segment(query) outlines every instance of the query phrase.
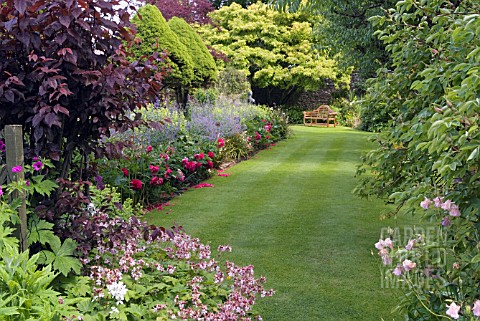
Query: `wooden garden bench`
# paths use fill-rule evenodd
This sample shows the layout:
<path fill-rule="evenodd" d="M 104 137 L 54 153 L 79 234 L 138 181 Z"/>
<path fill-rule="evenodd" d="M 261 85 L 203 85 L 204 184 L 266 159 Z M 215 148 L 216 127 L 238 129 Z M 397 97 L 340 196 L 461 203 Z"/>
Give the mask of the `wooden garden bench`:
<path fill-rule="evenodd" d="M 335 112 L 327 105 L 322 105 L 316 109 L 312 111 L 303 111 L 304 117 L 304 125 L 315 126 L 324 126 L 329 127 L 329 125 L 333 123 L 333 126 L 336 127 L 336 120 L 337 112 Z"/>

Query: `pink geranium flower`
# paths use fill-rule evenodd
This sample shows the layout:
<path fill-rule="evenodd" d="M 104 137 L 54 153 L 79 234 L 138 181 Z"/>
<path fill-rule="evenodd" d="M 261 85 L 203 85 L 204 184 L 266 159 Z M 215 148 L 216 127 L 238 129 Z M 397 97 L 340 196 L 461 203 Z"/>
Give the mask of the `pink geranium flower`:
<path fill-rule="evenodd" d="M 11 170 L 13 173 L 17 173 L 22 171 L 22 166 L 15 166 L 14 167 L 13 166 Z"/>
<path fill-rule="evenodd" d="M 43 168 L 43 163 L 40 161 L 38 161 L 34 163 L 33 166 L 34 170 L 39 171 Z"/>

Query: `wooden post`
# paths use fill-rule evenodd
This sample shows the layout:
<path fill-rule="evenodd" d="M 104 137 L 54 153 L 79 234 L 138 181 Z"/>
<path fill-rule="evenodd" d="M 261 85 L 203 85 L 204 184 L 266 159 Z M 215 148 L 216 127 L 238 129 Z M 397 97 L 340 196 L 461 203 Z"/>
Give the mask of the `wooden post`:
<path fill-rule="evenodd" d="M 23 170 L 24 162 L 23 139 L 22 126 L 20 125 L 6 125 L 4 131 L 6 150 L 7 174 L 7 183 L 14 181 L 24 180 L 24 168 Z M 20 219 L 20 223 L 16 228 L 16 235 L 20 242 L 20 251 L 24 251 L 28 248 L 27 235 L 26 197 L 25 192 L 15 191 L 12 196 L 12 200 L 18 198 L 23 201 L 18 210 Z M 12 168 L 16 166 L 22 166 L 22 171 L 18 172 L 12 172 Z"/>

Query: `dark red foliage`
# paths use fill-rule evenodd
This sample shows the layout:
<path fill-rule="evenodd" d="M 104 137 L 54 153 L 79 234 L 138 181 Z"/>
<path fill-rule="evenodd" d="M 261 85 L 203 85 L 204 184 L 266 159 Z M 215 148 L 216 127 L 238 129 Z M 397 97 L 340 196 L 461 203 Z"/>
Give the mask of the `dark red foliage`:
<path fill-rule="evenodd" d="M 207 14 L 215 9 L 210 1 L 206 0 L 148 0 L 145 2 L 157 6 L 161 12 L 163 16 L 167 21 L 174 17 L 178 17 L 183 18 L 186 22 L 191 23 L 196 23 L 203 24 L 212 23 Z"/>
<path fill-rule="evenodd" d="M 6 124 L 22 124 L 28 138 L 27 155 L 46 156 L 57 161 L 69 162 L 74 149 L 79 149 L 85 153 L 93 151 L 99 152 L 98 143 L 102 135 L 109 135 L 109 128 L 115 126 L 120 130 L 133 125 L 124 115 L 148 101 L 153 101 L 160 87 L 164 72 L 157 70 L 154 63 L 159 57 L 143 57 L 142 62 L 134 61 L 130 52 L 136 30 L 130 22 L 130 16 L 126 9 L 113 9 L 121 0 L 7 0 L 0 3 L 0 131 Z M 111 17 L 116 17 L 114 22 Z"/>

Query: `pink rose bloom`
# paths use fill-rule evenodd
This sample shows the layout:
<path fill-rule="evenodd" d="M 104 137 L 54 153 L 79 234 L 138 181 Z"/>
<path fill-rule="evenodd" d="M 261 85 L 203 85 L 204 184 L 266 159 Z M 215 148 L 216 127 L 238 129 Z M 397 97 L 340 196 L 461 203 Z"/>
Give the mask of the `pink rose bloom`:
<path fill-rule="evenodd" d="M 479 317 L 480 315 L 480 300 L 476 300 L 474 304 L 472 309 L 474 316 L 475 316 Z"/>
<path fill-rule="evenodd" d="M 442 205 L 441 203 L 441 207 L 443 210 L 450 211 L 452 205 L 454 205 L 454 203 L 450 200 L 445 201 Z"/>
<path fill-rule="evenodd" d="M 152 147 L 153 146 L 149 145 L 146 150 L 147 152 L 148 153 L 152 151 Z"/>
<path fill-rule="evenodd" d="M 159 170 L 159 166 L 151 165 L 149 166 L 150 168 L 151 173 L 157 173 Z"/>
<path fill-rule="evenodd" d="M 443 202 L 443 198 L 441 197 L 437 197 L 433 199 L 433 200 L 435 207 L 440 208 Z"/>
<path fill-rule="evenodd" d="M 450 208 L 449 214 L 454 217 L 458 217 L 461 216 L 461 211 L 460 213 L 459 208 L 456 204 L 452 204 Z"/>
<path fill-rule="evenodd" d="M 421 202 L 420 205 L 422 208 L 427 209 L 428 209 L 433 202 L 429 199 L 426 196 L 424 200 L 424 201 Z"/>
<path fill-rule="evenodd" d="M 442 221 L 441 224 L 442 226 L 449 227 L 451 225 L 451 221 L 449 216 L 445 216 Z"/>
<path fill-rule="evenodd" d="M 382 256 L 382 259 L 383 263 L 385 266 L 393 264 L 392 263 L 392 258 L 390 256 L 386 255 Z"/>
<path fill-rule="evenodd" d="M 446 305 L 447 308 L 448 306 L 448 310 L 446 312 L 447 315 L 454 319 L 458 319 L 459 318 L 459 314 L 458 313 L 460 309 L 461 306 L 456 305 L 455 302 L 453 302 L 449 305 Z"/>
<path fill-rule="evenodd" d="M 414 239 L 411 240 L 410 239 L 405 247 L 405 249 L 410 250 L 413 248 L 416 242 L 416 240 Z"/>
<path fill-rule="evenodd" d="M 220 137 L 217 141 L 217 147 L 220 148 L 225 146 L 225 141 L 221 138 Z"/>
<path fill-rule="evenodd" d="M 404 271 L 409 271 L 415 268 L 416 267 L 416 263 L 411 261 L 407 259 L 402 262 L 403 268 L 406 270 Z"/>
<path fill-rule="evenodd" d="M 207 153 L 207 156 L 212 159 L 216 158 L 215 157 L 214 153 L 211 151 Z"/>
<path fill-rule="evenodd" d="M 392 273 L 397 276 L 398 276 L 402 275 L 404 268 L 398 265 L 397 266 Z"/>

